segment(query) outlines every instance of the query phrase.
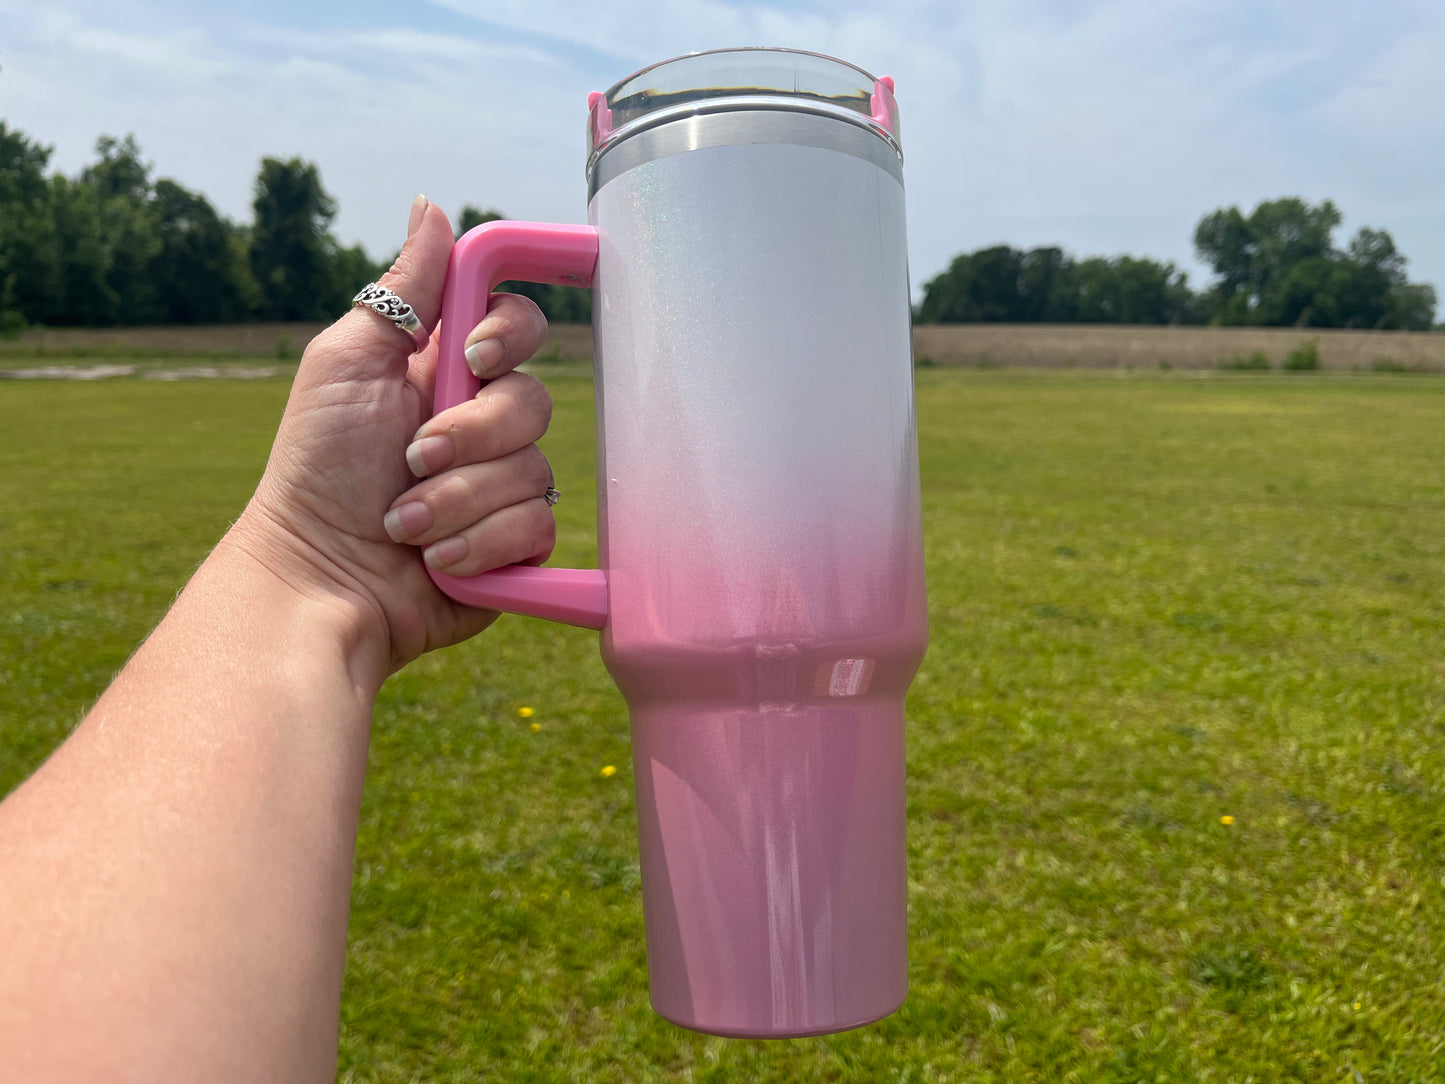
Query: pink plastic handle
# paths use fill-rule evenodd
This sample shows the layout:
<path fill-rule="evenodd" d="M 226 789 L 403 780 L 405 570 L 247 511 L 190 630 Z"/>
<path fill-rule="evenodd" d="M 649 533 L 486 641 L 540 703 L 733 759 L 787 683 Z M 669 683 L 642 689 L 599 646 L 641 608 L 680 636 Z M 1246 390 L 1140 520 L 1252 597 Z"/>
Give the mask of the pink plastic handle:
<path fill-rule="evenodd" d="M 590 287 L 597 259 L 598 237 L 593 227 L 495 220 L 478 226 L 458 240 L 451 254 L 443 296 L 434 411 L 439 412 L 475 397 L 482 383 L 469 369 L 462 353 L 466 336 L 485 314 L 490 293 L 501 281 L 514 280 Z M 511 566 L 469 577 L 456 577 L 429 570 L 432 579 L 446 595 L 467 605 L 527 615 L 595 629 L 604 628 L 609 613 L 606 578 L 602 571 L 524 566 Z"/>

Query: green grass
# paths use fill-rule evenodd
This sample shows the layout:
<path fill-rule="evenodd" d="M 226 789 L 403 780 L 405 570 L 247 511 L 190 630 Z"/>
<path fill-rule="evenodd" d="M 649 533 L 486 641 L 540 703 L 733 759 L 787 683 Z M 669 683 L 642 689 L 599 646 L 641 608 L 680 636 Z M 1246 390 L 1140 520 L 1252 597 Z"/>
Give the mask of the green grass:
<path fill-rule="evenodd" d="M 424 659 L 386 685 L 378 705 L 359 845 L 340 1065 L 342 1080 L 1048 1081 L 1437 1079 L 1445 1062 L 1445 1000 L 1439 992 L 1445 917 L 1445 381 L 1394 376 L 972 373 L 934 369 L 918 374 L 933 640 L 909 703 L 911 999 L 888 1021 L 843 1036 L 770 1043 L 701 1038 L 662 1022 L 648 1010 L 625 711 L 597 659 L 595 635 L 510 617 L 470 644 Z M 284 381 L 172 383 L 0 383 L 0 792 L 13 787 L 64 736 L 246 499 L 285 397 Z M 547 448 L 559 474 L 560 563 L 592 560 L 591 383 L 565 365 L 546 372 L 558 406 Z"/>

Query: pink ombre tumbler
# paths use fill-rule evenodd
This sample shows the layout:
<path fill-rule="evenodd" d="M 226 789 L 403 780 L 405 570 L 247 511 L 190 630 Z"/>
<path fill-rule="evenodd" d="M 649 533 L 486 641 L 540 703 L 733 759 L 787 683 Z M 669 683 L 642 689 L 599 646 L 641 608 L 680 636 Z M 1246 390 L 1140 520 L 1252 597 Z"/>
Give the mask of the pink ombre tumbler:
<path fill-rule="evenodd" d="M 589 227 L 493 222 L 467 233 L 454 248 L 444 300 L 437 410 L 471 398 L 479 388 L 462 359 L 463 336 L 485 310 L 489 290 L 506 278 L 592 286 L 596 353 L 600 571 L 512 567 L 469 579 L 434 577 L 461 602 L 601 628 L 603 658 L 630 707 L 651 999 L 661 1016 L 697 1031 L 748 1037 L 805 1036 L 856 1027 L 892 1013 L 907 994 L 903 700 L 927 641 L 900 139 L 891 81 L 815 53 L 746 48 L 692 55 L 647 68 L 590 100 Z"/>

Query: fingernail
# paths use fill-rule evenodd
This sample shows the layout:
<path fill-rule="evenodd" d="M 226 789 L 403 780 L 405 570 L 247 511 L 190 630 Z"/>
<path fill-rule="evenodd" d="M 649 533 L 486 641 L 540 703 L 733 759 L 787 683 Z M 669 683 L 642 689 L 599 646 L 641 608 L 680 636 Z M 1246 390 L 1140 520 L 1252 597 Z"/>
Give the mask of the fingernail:
<path fill-rule="evenodd" d="M 434 513 L 424 502 L 414 501 L 403 504 L 388 512 L 384 518 L 384 528 L 393 541 L 402 543 L 419 535 L 431 527 L 434 521 Z"/>
<path fill-rule="evenodd" d="M 447 436 L 437 435 L 414 440 L 406 450 L 405 457 L 408 465 L 414 475 L 421 478 L 447 467 L 452 463 L 455 453 L 451 439 Z"/>
<path fill-rule="evenodd" d="M 442 569 L 456 564 L 467 555 L 469 548 L 467 541 L 463 537 L 455 536 L 436 543 L 425 549 L 423 554 L 425 563 L 431 568 Z"/>
<path fill-rule="evenodd" d="M 414 199 L 410 213 L 407 233 L 408 239 L 416 232 L 420 225 L 429 204 L 428 199 L 423 195 L 419 194 Z"/>
<path fill-rule="evenodd" d="M 485 339 L 471 345 L 464 350 L 464 356 L 472 372 L 480 377 L 502 362 L 506 350 L 499 339 Z"/>

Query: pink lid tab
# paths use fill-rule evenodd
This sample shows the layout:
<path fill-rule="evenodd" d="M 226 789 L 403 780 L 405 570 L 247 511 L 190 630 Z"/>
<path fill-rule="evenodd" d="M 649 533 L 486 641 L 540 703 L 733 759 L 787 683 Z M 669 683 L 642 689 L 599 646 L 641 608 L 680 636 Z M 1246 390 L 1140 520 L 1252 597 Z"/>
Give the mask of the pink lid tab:
<path fill-rule="evenodd" d="M 883 128 L 896 138 L 899 133 L 899 113 L 894 95 L 895 85 L 893 78 L 889 76 L 883 76 L 875 81 L 873 92 L 870 99 L 872 118 L 876 124 Z"/>
<path fill-rule="evenodd" d="M 594 91 L 588 94 L 590 137 L 589 150 L 605 141 L 613 131 L 612 114 L 606 95 L 601 92 Z"/>

